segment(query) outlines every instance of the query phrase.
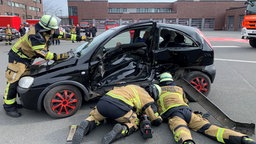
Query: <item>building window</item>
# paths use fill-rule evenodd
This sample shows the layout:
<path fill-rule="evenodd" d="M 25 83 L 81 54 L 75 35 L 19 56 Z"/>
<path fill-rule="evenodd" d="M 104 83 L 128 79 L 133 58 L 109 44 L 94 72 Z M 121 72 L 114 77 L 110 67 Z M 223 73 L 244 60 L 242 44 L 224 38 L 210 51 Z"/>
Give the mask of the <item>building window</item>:
<path fill-rule="evenodd" d="M 78 15 L 77 11 L 77 7 L 75 6 L 69 6 L 68 9 L 69 15 L 72 16 L 77 16 Z"/>
<path fill-rule="evenodd" d="M 177 24 L 176 19 L 177 18 L 169 18 L 171 19 L 166 19 L 166 21 L 164 22 L 171 24 Z"/>
<path fill-rule="evenodd" d="M 202 27 L 202 19 L 200 18 L 192 18 L 191 25 L 193 27 L 197 27 L 199 29 L 203 28 Z"/>
<path fill-rule="evenodd" d="M 27 15 L 27 19 L 32 19 L 32 16 L 31 15 Z"/>
<path fill-rule="evenodd" d="M 110 13 L 127 13 L 127 8 L 109 8 L 108 11 Z"/>
<path fill-rule="evenodd" d="M 213 30 L 215 25 L 214 26 L 215 20 L 214 18 L 205 18 L 203 29 L 206 30 Z"/>
<path fill-rule="evenodd" d="M 136 11 L 136 13 L 171 13 L 171 9 L 169 8 L 137 8 Z"/>
<path fill-rule="evenodd" d="M 244 18 L 244 15 L 239 15 L 238 29 L 238 30 L 242 29 L 242 22 Z"/>
<path fill-rule="evenodd" d="M 3 0 L 0 0 L 0 4 L 3 5 Z"/>
<path fill-rule="evenodd" d="M 180 18 L 178 22 L 178 24 L 185 25 L 187 25 L 188 27 L 189 23 L 189 18 Z"/>
<path fill-rule="evenodd" d="M 109 8 L 108 11 L 110 13 L 171 13 L 171 9 L 169 8 Z"/>

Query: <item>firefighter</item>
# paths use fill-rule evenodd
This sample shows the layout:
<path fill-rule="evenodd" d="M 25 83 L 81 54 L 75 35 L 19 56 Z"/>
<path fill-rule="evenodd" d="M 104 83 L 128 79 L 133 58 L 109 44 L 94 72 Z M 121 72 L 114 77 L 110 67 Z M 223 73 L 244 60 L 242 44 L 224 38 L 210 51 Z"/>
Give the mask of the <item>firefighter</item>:
<path fill-rule="evenodd" d="M 80 144 L 82 140 L 84 135 L 86 135 L 96 127 L 103 123 L 106 118 L 114 120 L 119 123 L 114 125 L 113 129 L 102 138 L 102 144 L 108 144 L 120 138 L 127 136 L 131 134 L 138 129 L 139 121 L 138 116 L 141 115 L 146 114 L 151 122 L 152 125 L 157 126 L 161 125 L 162 119 L 157 112 L 157 108 L 155 104 L 153 99 L 145 89 L 139 86 L 135 85 L 128 85 L 126 86 L 118 87 L 114 87 L 114 89 L 108 92 L 99 100 L 97 104 L 86 119 L 81 122 L 77 129 L 73 138 L 73 144 Z"/>
<path fill-rule="evenodd" d="M 76 34 L 76 26 L 74 25 L 72 25 L 71 32 L 70 31 L 71 35 L 71 40 L 73 44 L 74 42 L 76 39 L 75 40 Z"/>
<path fill-rule="evenodd" d="M 6 41 L 5 45 L 11 45 L 12 44 L 11 40 L 12 42 L 12 31 L 10 25 L 8 24 L 5 30 L 5 33 Z"/>
<path fill-rule="evenodd" d="M 22 107 L 21 105 L 17 104 L 16 99 L 17 92 L 16 89 L 18 82 L 20 78 L 25 72 L 28 67 L 33 63 L 34 59 L 39 57 L 43 58 L 47 60 L 54 60 L 56 61 L 65 59 L 69 57 L 68 53 L 57 54 L 50 52 L 48 48 L 50 43 L 49 40 L 51 36 L 66 39 L 71 37 L 64 33 L 54 34 L 54 32 L 58 27 L 58 18 L 50 15 L 44 15 L 40 20 L 35 26 L 31 27 L 28 33 L 27 33 L 17 41 L 8 53 L 9 57 L 8 65 L 5 74 L 7 81 L 7 85 L 5 90 L 3 107 L 7 115 L 13 117 L 20 117 L 21 113 L 17 109 Z M 76 37 L 80 40 L 83 39 L 80 37 Z"/>
<path fill-rule="evenodd" d="M 162 93 L 161 93 L 160 97 L 155 97 L 154 99 L 157 103 L 158 107 L 158 111 L 164 120 L 168 121 L 169 127 L 172 132 L 173 132 L 175 141 L 180 144 L 195 144 L 192 138 L 189 128 L 195 131 L 203 134 L 214 140 L 215 140 L 221 143 L 234 144 L 256 144 L 253 140 L 246 135 L 229 129 L 220 127 L 216 125 L 212 124 L 206 119 L 201 116 L 203 115 L 193 112 L 188 105 L 187 100 L 184 93 L 182 87 L 176 86 L 170 73 L 162 73 L 160 76 L 160 82 L 159 84 L 161 88 Z"/>

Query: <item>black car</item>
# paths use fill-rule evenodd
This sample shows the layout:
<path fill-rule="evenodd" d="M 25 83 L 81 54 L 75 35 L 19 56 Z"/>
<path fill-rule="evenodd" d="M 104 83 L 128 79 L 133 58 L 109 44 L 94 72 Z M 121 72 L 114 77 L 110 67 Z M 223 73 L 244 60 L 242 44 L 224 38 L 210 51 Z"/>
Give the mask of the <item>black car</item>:
<path fill-rule="evenodd" d="M 0 29 L 0 41 L 6 40 L 5 39 L 5 32 L 4 31 Z"/>
<path fill-rule="evenodd" d="M 136 84 L 145 86 L 153 82 L 160 73 L 168 71 L 172 73 L 175 79 L 185 78 L 193 84 L 198 90 L 207 95 L 210 90 L 211 84 L 214 80 L 216 71 L 214 64 L 214 52 L 210 44 L 199 30 L 195 28 L 186 26 L 169 24 L 157 23 L 151 22 L 144 22 L 128 25 L 124 25 L 107 30 L 90 41 L 84 43 L 72 51 L 69 52 L 71 56 L 67 60 L 54 62 L 46 65 L 37 63 L 31 67 L 29 76 L 25 76 L 20 79 L 18 88 L 18 92 L 21 101 L 25 108 L 37 110 L 45 110 L 51 117 L 58 118 L 67 117 L 73 115 L 80 107 L 83 101 L 87 102 L 92 99 L 101 97 L 107 91 L 111 89 L 115 86 L 120 86 L 128 84 Z M 182 35 L 183 41 L 179 43 L 169 41 L 170 44 L 163 47 L 158 46 L 164 41 L 164 35 L 169 33 L 175 34 L 172 36 Z M 149 37 L 144 41 L 142 37 L 145 32 L 149 33 Z"/>

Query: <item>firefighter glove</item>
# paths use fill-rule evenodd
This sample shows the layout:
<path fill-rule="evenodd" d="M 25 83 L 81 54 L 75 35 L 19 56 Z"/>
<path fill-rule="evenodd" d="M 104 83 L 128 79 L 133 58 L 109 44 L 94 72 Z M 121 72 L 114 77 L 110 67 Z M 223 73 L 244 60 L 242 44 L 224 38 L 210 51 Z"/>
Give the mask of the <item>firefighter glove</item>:
<path fill-rule="evenodd" d="M 69 58 L 69 53 L 64 53 L 58 54 L 54 53 L 54 59 L 55 61 L 62 60 Z"/>

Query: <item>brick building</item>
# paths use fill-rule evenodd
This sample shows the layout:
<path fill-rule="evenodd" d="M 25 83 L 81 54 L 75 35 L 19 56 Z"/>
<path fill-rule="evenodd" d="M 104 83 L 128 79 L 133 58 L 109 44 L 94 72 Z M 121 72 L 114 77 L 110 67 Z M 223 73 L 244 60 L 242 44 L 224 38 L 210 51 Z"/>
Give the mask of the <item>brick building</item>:
<path fill-rule="evenodd" d="M 40 18 L 43 14 L 43 9 L 42 0 L 0 0 L 0 15 L 16 15 L 21 17 L 23 23 L 26 19 L 36 19 Z"/>
<path fill-rule="evenodd" d="M 168 2 L 160 3 L 156 2 L 140 3 L 121 3 L 113 2 L 111 3 L 106 0 L 68 0 L 69 14 L 70 19 L 72 19 L 72 23 L 76 24 L 82 21 L 85 21 L 96 24 L 99 27 L 103 27 L 104 23 L 107 19 L 116 20 L 120 24 L 124 24 L 148 20 L 152 20 L 167 23 L 175 23 L 197 27 L 203 30 L 241 30 L 241 23 L 244 13 L 245 8 L 244 5 L 244 0 L 236 1 L 238 0 L 178 0 L 175 2 Z"/>

